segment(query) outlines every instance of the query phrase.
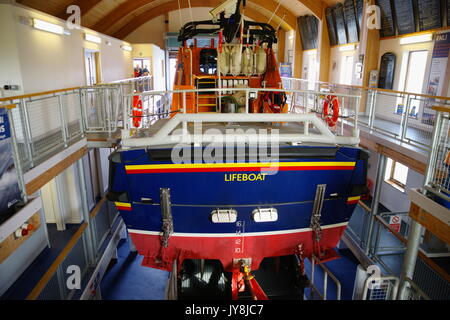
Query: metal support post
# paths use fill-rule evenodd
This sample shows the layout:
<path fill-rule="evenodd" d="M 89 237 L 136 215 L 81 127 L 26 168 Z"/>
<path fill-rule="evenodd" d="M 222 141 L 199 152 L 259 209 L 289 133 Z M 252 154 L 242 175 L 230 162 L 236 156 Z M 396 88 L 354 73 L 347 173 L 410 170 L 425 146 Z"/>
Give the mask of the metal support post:
<path fill-rule="evenodd" d="M 33 154 L 34 156 L 34 148 L 33 144 L 32 139 L 31 127 L 28 115 L 28 113 L 26 105 L 26 100 L 22 99 L 20 104 L 19 105 L 19 109 L 21 114 L 22 120 L 22 125 L 24 126 L 23 131 L 24 136 L 25 140 L 25 144 L 30 163 L 30 167 L 34 167 Z M 12 117 L 10 121 L 11 123 L 12 121 Z"/>
<path fill-rule="evenodd" d="M 76 162 L 78 173 L 79 181 L 79 186 L 81 198 L 83 220 L 89 224 L 84 233 L 86 241 L 85 242 L 86 247 L 87 259 L 90 265 L 95 265 L 95 244 L 93 234 L 92 225 L 90 222 L 89 210 L 86 186 L 85 175 L 84 167 L 82 158 Z"/>
<path fill-rule="evenodd" d="M 378 210 L 380 197 L 382 182 L 383 182 L 386 165 L 386 156 L 379 154 L 377 168 L 377 172 L 374 192 L 372 200 L 370 216 L 370 221 L 368 233 L 366 240 L 366 246 L 365 253 L 368 255 L 371 251 L 371 247 L 373 228 L 376 214 L 377 216 Z"/>
<path fill-rule="evenodd" d="M 400 278 L 400 288 L 398 294 L 397 299 L 402 300 L 406 299 L 405 295 L 408 283 L 407 284 L 406 278 L 413 279 L 415 267 L 417 259 L 422 230 L 424 228 L 416 221 L 411 218 L 411 224 L 409 233 L 408 238 L 407 247 L 403 262 L 402 270 Z"/>
<path fill-rule="evenodd" d="M 54 213 L 55 213 L 55 218 L 56 222 L 57 230 L 60 231 L 66 230 L 66 225 L 64 217 L 65 208 L 66 208 L 65 204 L 65 200 L 66 198 L 62 189 L 64 184 L 61 180 L 61 173 L 60 174 L 54 178 L 54 182 L 51 182 L 51 192 L 56 195 L 57 198 L 56 201 L 58 205 L 57 208 Z"/>
<path fill-rule="evenodd" d="M 437 112 L 434 128 L 433 127 L 432 140 L 431 151 L 428 160 L 428 164 L 425 175 L 424 180 L 424 184 L 425 186 L 429 185 L 432 181 L 434 176 L 436 163 L 436 157 L 438 156 L 439 146 L 439 140 L 440 134 L 442 130 L 442 124 L 443 118 L 441 112 Z"/>
<path fill-rule="evenodd" d="M 80 107 L 79 111 L 80 121 L 79 123 L 80 127 L 81 138 L 84 138 L 87 126 L 85 115 L 86 107 L 85 100 L 83 99 L 84 95 L 82 89 L 78 89 L 78 91 Z"/>
<path fill-rule="evenodd" d="M 401 130 L 400 135 L 400 140 L 403 141 L 404 141 L 406 136 L 408 124 L 408 120 L 411 106 L 411 99 L 410 95 L 406 95 L 406 107 L 403 114 L 402 115 L 402 119 L 400 129 Z"/>
<path fill-rule="evenodd" d="M 19 152 L 17 139 L 16 134 L 16 130 L 11 109 L 8 109 L 7 112 L 10 125 L 10 129 L 11 143 L 13 150 L 13 154 L 14 164 L 17 172 L 18 180 L 19 187 L 21 191 L 21 196 L 24 203 L 28 203 L 28 199 L 24 177 L 24 169 L 22 165 L 23 163 L 23 159 L 20 159 L 20 155 Z M 30 160 L 32 159 L 27 159 Z"/>
<path fill-rule="evenodd" d="M 65 114 L 63 105 L 62 101 L 62 97 L 60 94 L 58 97 L 58 102 L 60 114 L 61 130 L 65 149 L 68 145 L 67 140 L 68 142 L 68 134 L 66 128 Z"/>

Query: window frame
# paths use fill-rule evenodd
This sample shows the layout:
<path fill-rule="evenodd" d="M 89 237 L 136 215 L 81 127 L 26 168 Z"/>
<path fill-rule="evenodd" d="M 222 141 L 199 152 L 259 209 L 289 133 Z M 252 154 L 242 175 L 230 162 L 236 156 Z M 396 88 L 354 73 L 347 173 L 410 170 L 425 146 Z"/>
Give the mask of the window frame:
<path fill-rule="evenodd" d="M 393 159 L 391 159 L 392 163 L 389 174 L 387 180 L 385 177 L 384 181 L 394 187 L 398 189 L 402 192 L 406 192 L 406 183 L 404 183 L 395 178 L 395 167 L 398 162 Z M 409 173 L 409 167 L 405 166 L 407 169 Z"/>
<path fill-rule="evenodd" d="M 429 50 L 425 48 L 420 48 L 422 49 L 407 50 L 403 52 L 402 62 L 401 65 L 400 72 L 399 91 L 408 92 L 407 88 L 408 86 L 408 80 L 411 70 L 411 58 L 414 53 L 419 52 L 426 52 L 426 60 L 424 64 L 426 65 L 430 58 L 430 54 Z M 403 103 L 404 98 L 398 96 L 396 105 L 394 110 L 394 114 L 402 116 L 406 112 L 405 107 Z M 422 112 L 424 103 L 421 101 L 418 106 L 415 115 L 408 114 L 407 117 L 414 119 L 418 119 Z M 420 93 L 424 92 L 424 88 L 426 88 L 427 79 L 427 75 L 429 71 L 427 67 L 425 67 Z M 399 113 L 399 106 L 403 104 L 403 110 Z"/>

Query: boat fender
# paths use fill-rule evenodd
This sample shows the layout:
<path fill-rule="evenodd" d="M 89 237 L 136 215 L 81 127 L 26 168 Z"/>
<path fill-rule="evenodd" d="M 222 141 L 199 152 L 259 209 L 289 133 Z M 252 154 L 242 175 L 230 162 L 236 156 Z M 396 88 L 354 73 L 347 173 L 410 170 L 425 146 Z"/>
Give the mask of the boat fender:
<path fill-rule="evenodd" d="M 256 63 L 255 61 L 256 68 L 256 72 L 259 76 L 260 75 L 266 72 L 267 64 L 267 55 L 265 51 L 262 47 L 259 47 L 256 51 Z"/>
<path fill-rule="evenodd" d="M 242 45 L 236 45 L 231 49 L 230 58 L 230 72 L 233 76 L 237 76 L 241 73 L 242 61 Z"/>
<path fill-rule="evenodd" d="M 323 108 L 323 117 L 324 119 L 330 127 L 334 127 L 335 126 L 339 116 L 339 101 L 337 97 L 332 95 L 328 95 L 324 97 Z M 333 113 L 331 115 L 329 112 L 330 105 L 332 108 Z"/>
<path fill-rule="evenodd" d="M 253 65 L 254 63 L 253 54 L 252 50 L 248 47 L 244 50 L 242 60 L 242 73 L 246 75 L 247 76 L 251 76 L 253 73 Z"/>
<path fill-rule="evenodd" d="M 226 46 L 224 46 L 221 52 L 219 52 L 220 57 L 219 60 L 219 65 L 220 73 L 224 76 L 226 76 L 230 71 L 230 55 L 229 48 Z"/>

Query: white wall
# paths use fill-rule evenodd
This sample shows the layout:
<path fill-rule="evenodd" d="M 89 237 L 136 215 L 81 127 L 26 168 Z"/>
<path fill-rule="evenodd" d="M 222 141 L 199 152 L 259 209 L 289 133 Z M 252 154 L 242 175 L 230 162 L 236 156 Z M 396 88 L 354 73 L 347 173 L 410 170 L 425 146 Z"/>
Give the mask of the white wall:
<path fill-rule="evenodd" d="M 293 30 L 285 32 L 285 51 L 284 53 L 285 61 L 279 61 L 282 62 L 289 62 L 293 63 L 294 59 L 295 41 L 295 30 Z"/>
<path fill-rule="evenodd" d="M 132 75 L 132 67 L 131 54 L 119 47 L 126 42 L 85 29 L 79 30 L 70 30 L 71 35 L 59 35 L 35 29 L 30 25 L 20 21 L 22 17 L 29 19 L 37 18 L 66 27 L 64 21 L 38 11 L 14 5 L 0 5 L 0 22 L 2 29 L 0 37 L 8 46 L 7 55 L 0 53 L 2 70 L 4 64 L 9 65 L 10 72 L 1 73 L 0 82 L 12 81 L 17 82 L 19 77 L 23 86 L 23 92 L 29 93 L 85 85 L 86 81 L 84 59 L 84 49 L 90 49 L 100 51 L 100 58 L 102 78 L 102 82 L 108 82 L 121 79 L 128 78 Z M 91 43 L 84 40 L 84 31 L 102 37 L 102 44 Z M 105 41 L 109 41 L 112 45 L 107 45 Z"/>
<path fill-rule="evenodd" d="M 211 14 L 208 12 L 213 9 L 210 7 L 197 7 L 192 9 L 192 18 L 191 20 L 190 10 L 187 8 L 179 10 L 169 12 L 168 17 L 169 15 L 169 32 L 179 32 L 182 26 L 187 23 L 192 21 L 209 20 L 212 18 Z M 181 13 L 181 22 L 180 19 L 180 11 Z"/>
<path fill-rule="evenodd" d="M 302 79 L 308 79 L 313 81 L 314 82 L 318 81 L 319 77 L 318 53 L 317 49 L 312 49 L 314 50 L 307 50 L 303 51 L 303 55 L 302 72 Z M 314 64 L 313 62 L 314 57 L 316 62 L 315 70 L 310 67 Z"/>
<path fill-rule="evenodd" d="M 165 70 L 165 51 L 160 48 L 157 46 L 153 46 L 152 62 L 153 74 L 155 80 L 154 81 L 154 89 L 157 90 L 164 90 L 166 89 Z"/>
<path fill-rule="evenodd" d="M 404 54 L 411 51 L 415 51 L 424 50 L 428 51 L 427 60 L 423 62 L 426 63 L 426 67 L 422 90 L 422 91 L 416 93 L 426 93 L 426 83 L 427 85 L 431 66 L 431 61 L 434 45 L 434 41 L 422 43 L 406 45 L 400 45 L 400 38 L 380 40 L 380 49 L 378 61 L 378 71 L 380 67 L 381 58 L 385 53 L 390 52 L 394 53 L 396 56 L 396 62 L 394 76 L 393 90 L 404 91 L 404 86 L 400 83 L 405 80 L 401 78 L 402 66 L 404 62 Z M 400 123 L 402 116 L 394 114 L 398 103 L 402 103 L 406 105 L 406 101 L 397 100 L 396 96 L 381 94 L 379 94 L 377 98 L 377 104 L 376 109 L 377 117 Z M 432 127 L 421 123 L 421 112 L 419 112 L 419 116 L 417 120 L 412 118 L 408 120 L 410 124 L 420 129 L 429 131 L 431 135 Z"/>
<path fill-rule="evenodd" d="M 378 68 L 379 70 L 381 58 L 385 53 L 390 52 L 394 53 L 396 56 L 396 63 L 394 79 L 394 85 L 393 90 L 398 90 L 403 88 L 399 88 L 400 78 L 400 73 L 403 60 L 403 56 L 404 52 L 413 51 L 424 50 L 428 50 L 428 59 L 426 62 L 427 66 L 425 74 L 425 82 L 427 81 L 431 65 L 431 58 L 433 50 L 434 45 L 433 41 L 422 43 L 407 45 L 400 45 L 400 38 L 395 38 L 391 39 L 380 40 L 380 49 L 378 63 Z"/>
<path fill-rule="evenodd" d="M 402 192 L 398 189 L 387 183 L 383 181 L 381 186 L 380 203 L 391 211 L 394 212 L 405 212 L 409 211 L 410 207 L 410 201 L 406 192 Z M 412 188 L 419 188 L 423 186 L 424 180 L 424 176 L 421 174 L 409 168 L 405 190 L 408 190 Z M 378 158 L 378 154 L 374 152 L 371 152 L 369 163 L 370 167 L 368 171 L 368 178 L 372 180 L 374 184 L 376 180 L 376 175 Z M 373 192 L 374 187 L 372 189 L 372 196 Z"/>
<path fill-rule="evenodd" d="M 47 223 L 57 223 L 56 215 L 61 215 L 65 223 L 74 223 L 78 224 L 83 221 L 81 199 L 79 190 L 80 188 L 78 179 L 79 173 L 75 165 L 72 166 L 63 171 L 58 178 L 60 183 L 58 184 L 55 179 L 46 184 L 41 190 L 46 220 Z M 58 200 L 59 195 L 62 195 L 60 201 L 65 205 L 60 208 Z M 58 185 L 60 186 L 60 192 L 57 191 Z"/>
<path fill-rule="evenodd" d="M 329 78 L 329 82 L 339 84 L 340 82 L 341 69 L 342 59 L 345 56 L 353 56 L 355 64 L 357 62 L 358 54 L 358 50 L 350 51 L 340 51 L 339 46 L 333 46 L 330 50 L 330 55 Z M 356 79 L 355 72 L 353 72 L 352 77 L 352 84 L 356 86 Z M 355 71 L 355 66 L 352 70 Z"/>
<path fill-rule="evenodd" d="M 0 97 L 17 95 L 23 93 L 22 86 L 22 82 L 20 64 L 18 58 L 18 51 L 16 37 L 16 31 L 14 27 L 14 20 L 12 6 L 0 3 L 0 41 L 1 45 L 0 56 Z M 3 91 L 2 89 L 4 85 L 19 85 L 20 87 L 19 91 Z"/>
<path fill-rule="evenodd" d="M 164 15 L 161 15 L 145 23 L 139 27 L 126 37 L 125 40 L 129 42 L 134 44 L 143 43 L 153 43 L 161 48 L 165 48 L 165 44 L 164 33 L 166 32 L 165 21 Z"/>

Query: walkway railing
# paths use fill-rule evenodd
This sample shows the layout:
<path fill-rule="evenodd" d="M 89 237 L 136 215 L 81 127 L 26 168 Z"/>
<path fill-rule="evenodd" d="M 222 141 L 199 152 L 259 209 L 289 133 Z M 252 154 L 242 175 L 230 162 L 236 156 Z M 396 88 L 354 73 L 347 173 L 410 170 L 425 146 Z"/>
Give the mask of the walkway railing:
<path fill-rule="evenodd" d="M 85 87 L 78 87 L 5 98 L 0 98 L 0 107 L 6 107 L 8 111 L 8 116 L 12 130 L 11 135 L 15 149 L 16 165 L 19 171 L 25 173 L 52 155 L 84 137 L 86 133 L 105 133 L 109 135 L 118 130 L 122 117 L 124 95 L 153 88 L 153 79 L 150 75 L 146 77 L 127 79 L 112 83 Z"/>
<path fill-rule="evenodd" d="M 425 188 L 437 196 L 436 201 L 448 208 L 450 205 L 450 179 L 449 175 L 450 165 L 450 107 L 442 106 L 444 107 L 436 107 L 432 109 L 436 114 L 435 127 L 432 141 L 430 144 L 432 149 L 425 179 Z"/>
<path fill-rule="evenodd" d="M 361 130 L 382 135 L 400 142 L 417 148 L 426 152 L 430 152 L 435 113 L 431 108 L 436 105 L 450 106 L 450 98 L 422 94 L 356 86 L 334 84 L 323 82 L 311 83 L 304 79 L 283 78 L 283 85 L 287 88 L 298 88 L 304 90 L 311 90 L 336 93 L 356 94 L 361 96 L 361 104 L 358 108 L 359 121 Z M 301 106 L 307 103 L 314 103 L 312 99 L 297 99 L 294 103 Z"/>
<path fill-rule="evenodd" d="M 71 89 L 57 90 L 31 95 L 26 95 L 8 98 L 1 98 L 0 102 L 10 106 L 8 109 L 8 117 L 10 121 L 13 144 L 16 149 L 17 159 L 24 173 L 28 170 L 56 151 L 67 147 L 69 144 L 82 138 L 84 134 L 83 123 L 81 115 L 81 104 L 79 92 L 79 88 L 69 88 Z"/>
<path fill-rule="evenodd" d="M 396 212 L 385 212 L 375 216 L 372 236 L 369 237 L 368 227 L 371 217 L 370 213 L 371 209 L 360 201 L 353 215 L 345 232 L 353 238 L 361 249 L 367 249 L 370 259 L 380 266 L 383 274 L 391 276 L 399 276 L 399 270 L 396 270 L 396 266 L 392 264 L 392 256 L 398 256 L 400 260 L 404 253 L 406 246 L 409 228 L 409 219 L 403 219 L 400 228 L 398 232 L 389 224 L 390 216 L 397 215 L 406 216 L 406 213 Z M 448 277 L 445 277 L 445 272 L 423 253 L 419 251 L 419 256 L 417 260 L 413 280 L 413 285 L 423 291 L 428 298 L 435 299 L 447 299 L 450 295 L 450 283 Z M 414 292 L 408 294 L 414 295 Z"/>

